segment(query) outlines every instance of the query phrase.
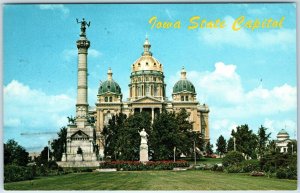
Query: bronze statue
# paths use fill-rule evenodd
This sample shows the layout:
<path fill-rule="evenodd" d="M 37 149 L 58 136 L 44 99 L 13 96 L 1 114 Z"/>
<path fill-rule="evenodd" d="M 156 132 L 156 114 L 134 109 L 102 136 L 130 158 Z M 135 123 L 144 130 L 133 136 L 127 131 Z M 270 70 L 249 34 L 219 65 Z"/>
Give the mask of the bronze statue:
<path fill-rule="evenodd" d="M 81 30 L 82 34 L 85 34 L 86 26 L 90 27 L 88 26 L 90 26 L 90 22 L 86 22 L 84 18 L 83 17 L 82 21 L 80 21 L 77 19 L 76 18 L 77 23 L 81 23 Z"/>
<path fill-rule="evenodd" d="M 74 125 L 75 123 L 75 117 L 74 119 L 71 115 L 71 117 L 67 117 L 68 119 L 69 124 L 70 124 Z"/>

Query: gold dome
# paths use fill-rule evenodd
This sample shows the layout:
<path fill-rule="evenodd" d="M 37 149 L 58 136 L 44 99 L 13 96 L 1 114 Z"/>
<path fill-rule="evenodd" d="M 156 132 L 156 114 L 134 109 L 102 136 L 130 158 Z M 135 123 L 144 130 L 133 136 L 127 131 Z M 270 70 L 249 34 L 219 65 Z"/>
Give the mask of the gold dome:
<path fill-rule="evenodd" d="M 132 72 L 134 72 L 146 70 L 150 70 L 163 72 L 163 67 L 161 63 L 155 58 L 153 57 L 151 52 L 150 51 L 151 45 L 148 39 L 147 37 L 143 46 L 144 47 L 144 51 L 142 54 L 142 56 L 135 61 L 132 66 Z"/>

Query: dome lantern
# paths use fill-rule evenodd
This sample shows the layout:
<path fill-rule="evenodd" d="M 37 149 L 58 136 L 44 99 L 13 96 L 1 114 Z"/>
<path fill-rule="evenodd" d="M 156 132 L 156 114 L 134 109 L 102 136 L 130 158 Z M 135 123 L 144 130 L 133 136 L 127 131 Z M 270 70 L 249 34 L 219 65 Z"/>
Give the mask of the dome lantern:
<path fill-rule="evenodd" d="M 144 47 L 144 51 L 142 55 L 145 56 L 152 56 L 152 53 L 150 51 L 151 45 L 148 39 L 148 38 L 147 36 L 143 46 Z"/>
<path fill-rule="evenodd" d="M 108 80 L 112 80 L 112 73 L 113 75 L 111 68 L 109 68 L 107 74 L 108 75 L 107 78 Z"/>
<path fill-rule="evenodd" d="M 181 80 L 186 80 L 186 72 L 184 67 L 183 65 L 181 72 Z"/>

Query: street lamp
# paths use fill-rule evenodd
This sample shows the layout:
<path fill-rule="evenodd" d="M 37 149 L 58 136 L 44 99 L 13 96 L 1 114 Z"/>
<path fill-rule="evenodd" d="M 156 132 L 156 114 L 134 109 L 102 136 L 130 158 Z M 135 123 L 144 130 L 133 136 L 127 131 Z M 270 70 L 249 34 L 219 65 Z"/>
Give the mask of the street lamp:
<path fill-rule="evenodd" d="M 48 161 L 49 163 L 50 155 L 50 141 L 48 141 Z"/>
<path fill-rule="evenodd" d="M 194 143 L 194 165 L 196 165 L 196 151 L 195 140 L 193 141 Z"/>
<path fill-rule="evenodd" d="M 236 139 L 237 138 L 233 137 L 234 143 L 234 151 L 236 151 Z"/>
<path fill-rule="evenodd" d="M 175 146 L 173 150 L 174 152 L 174 163 L 176 161 L 175 158 L 176 147 Z"/>

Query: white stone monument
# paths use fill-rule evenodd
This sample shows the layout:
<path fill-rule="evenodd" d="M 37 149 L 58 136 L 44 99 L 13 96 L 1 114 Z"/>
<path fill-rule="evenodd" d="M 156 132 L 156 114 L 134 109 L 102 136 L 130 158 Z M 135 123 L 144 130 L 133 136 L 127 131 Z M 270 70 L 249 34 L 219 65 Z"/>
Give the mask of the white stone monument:
<path fill-rule="evenodd" d="M 144 131 L 146 130 L 144 129 L 140 132 L 139 133 L 141 137 L 140 153 L 140 160 L 141 162 L 145 162 L 149 161 L 148 158 L 148 151 L 147 138 L 148 134 Z"/>

